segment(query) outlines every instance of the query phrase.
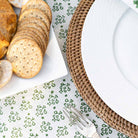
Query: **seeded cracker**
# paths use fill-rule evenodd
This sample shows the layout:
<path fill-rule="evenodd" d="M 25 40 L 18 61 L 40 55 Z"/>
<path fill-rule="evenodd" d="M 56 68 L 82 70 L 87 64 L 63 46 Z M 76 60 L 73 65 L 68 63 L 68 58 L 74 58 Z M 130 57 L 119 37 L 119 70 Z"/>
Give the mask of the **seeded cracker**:
<path fill-rule="evenodd" d="M 41 10 L 44 14 L 48 16 L 48 18 L 50 21 L 51 23 L 52 19 L 52 13 L 50 8 L 48 4 L 42 0 L 30 0 L 30 2 L 29 0 L 25 6 L 24 5 L 21 11 L 22 14 L 25 10 L 32 9 L 37 9 Z"/>
<path fill-rule="evenodd" d="M 39 35 L 41 33 L 40 37 L 41 35 L 41 40 L 45 42 L 44 43 L 43 48 L 45 53 L 47 46 L 48 42 L 48 38 L 43 28 L 40 26 L 34 23 L 29 23 L 31 24 L 25 24 L 19 27 L 18 30 L 18 31 L 23 30 L 26 28 L 29 28 L 27 29 L 29 33 L 30 30 L 28 29 L 31 28 L 38 30 L 40 32 Z M 18 33 L 18 32 L 17 31 L 17 33 Z M 36 33 L 36 32 L 35 31 L 35 33 Z"/>
<path fill-rule="evenodd" d="M 44 22 L 40 19 L 33 17 L 29 19 L 26 19 L 18 23 L 18 27 L 19 29 L 21 25 L 22 26 L 26 24 L 34 23 L 42 27 L 46 34 L 48 38 L 49 41 L 49 31 L 47 27 Z"/>
<path fill-rule="evenodd" d="M 36 29 L 36 28 L 29 27 L 25 27 L 25 28 L 19 31 L 17 31 L 17 36 L 18 34 L 18 33 L 22 32 L 26 33 L 22 35 L 25 35 L 27 32 L 29 36 L 30 33 L 32 36 L 32 38 L 37 39 L 38 42 L 39 40 L 39 46 L 41 49 L 44 55 L 45 53 L 46 48 L 44 48 L 48 45 L 48 41 L 46 41 L 44 35 L 40 32 L 41 31 Z"/>
<path fill-rule="evenodd" d="M 42 66 L 43 60 L 43 58 L 41 50 L 36 42 L 29 39 L 22 39 L 11 45 L 10 44 L 10 48 L 7 53 L 7 58 L 12 64 L 14 73 L 18 76 L 24 78 L 31 78 L 38 74 Z"/>
<path fill-rule="evenodd" d="M 34 17 L 40 19 L 44 22 L 48 29 L 49 31 L 50 29 L 50 22 L 48 18 L 41 10 L 37 9 L 28 9 L 30 10 L 26 10 L 20 15 L 19 19 L 19 23 L 20 22 L 23 20 Z"/>

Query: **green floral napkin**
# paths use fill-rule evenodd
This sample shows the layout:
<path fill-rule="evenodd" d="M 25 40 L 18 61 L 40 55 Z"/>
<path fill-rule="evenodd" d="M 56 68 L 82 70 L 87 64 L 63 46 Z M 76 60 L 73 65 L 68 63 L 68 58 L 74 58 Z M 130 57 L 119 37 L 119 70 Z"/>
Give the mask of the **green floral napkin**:
<path fill-rule="evenodd" d="M 70 104 L 78 109 L 89 118 L 90 118 L 96 127 L 98 132 L 102 138 L 129 138 L 124 135 L 110 127 L 104 122 L 92 111 L 79 94 L 75 87 L 70 75 L 63 78 L 43 84 L 32 89 L 26 90 L 20 92 L 15 95 L 0 100 L 0 138 L 59 138 L 57 137 L 66 138 L 86 138 L 75 130 L 63 113 L 62 109 L 65 106 L 71 105 Z M 64 56 L 66 60 L 65 54 L 66 50 L 66 41 L 68 26 L 72 16 L 80 0 L 47 0 L 52 10 L 53 14 L 53 27 L 55 31 L 58 41 Z"/>

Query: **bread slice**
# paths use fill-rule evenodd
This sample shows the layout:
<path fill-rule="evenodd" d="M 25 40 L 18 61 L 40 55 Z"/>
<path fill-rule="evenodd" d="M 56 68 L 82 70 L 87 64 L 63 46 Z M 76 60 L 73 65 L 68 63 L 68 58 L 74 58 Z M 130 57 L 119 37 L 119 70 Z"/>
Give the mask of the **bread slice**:
<path fill-rule="evenodd" d="M 7 48 L 5 47 L 1 47 L 0 50 L 0 59 L 2 59 L 5 55 L 7 52 Z"/>
<path fill-rule="evenodd" d="M 4 87 L 11 79 L 12 75 L 13 70 L 12 72 L 12 64 L 7 60 L 0 60 L 0 88 Z"/>
<path fill-rule="evenodd" d="M 3 11 L 3 9 L 0 13 L 0 47 L 4 47 L 7 46 L 5 47 L 9 46 L 9 42 L 10 42 L 16 30 L 16 25 L 17 25 L 16 21 L 17 23 L 17 18 L 16 14 L 11 10 L 13 9 L 9 10 L 7 13 L 7 11 Z M 5 9 L 7 7 L 8 9 L 8 6 L 5 5 Z M 1 9 L 1 4 L 0 7 Z"/>

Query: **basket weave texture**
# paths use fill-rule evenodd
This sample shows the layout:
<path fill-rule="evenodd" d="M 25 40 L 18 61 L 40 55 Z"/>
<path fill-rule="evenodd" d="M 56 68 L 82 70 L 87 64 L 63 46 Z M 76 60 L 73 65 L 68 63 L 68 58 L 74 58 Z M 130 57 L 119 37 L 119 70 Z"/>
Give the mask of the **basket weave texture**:
<path fill-rule="evenodd" d="M 95 0 L 81 0 L 81 1 L 76 10 L 73 16 L 68 30 L 67 45 L 67 52 L 66 52 L 68 64 L 70 71 L 71 75 L 76 86 L 83 99 L 84 99 L 93 111 L 108 124 L 115 129 L 126 135 L 130 136 L 132 138 L 138 138 L 138 126 L 135 125 L 131 123 L 124 119 L 108 107 L 98 95 L 91 84 L 89 80 L 85 71 L 82 59 L 81 52 L 81 39 L 82 31 L 85 19 L 88 12 L 94 1 Z"/>

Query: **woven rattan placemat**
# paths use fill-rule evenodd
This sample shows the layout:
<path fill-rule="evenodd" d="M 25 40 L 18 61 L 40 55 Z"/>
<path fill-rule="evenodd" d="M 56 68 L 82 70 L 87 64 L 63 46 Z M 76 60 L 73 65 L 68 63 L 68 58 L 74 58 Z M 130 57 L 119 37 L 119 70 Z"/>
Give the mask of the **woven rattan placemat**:
<path fill-rule="evenodd" d="M 66 55 L 67 53 L 67 59 L 71 75 L 76 86 L 79 92 L 83 98 L 94 112 L 108 124 L 112 127 L 121 132 L 131 137 L 132 138 L 138 138 L 138 126 L 135 125 L 129 122 L 121 117 L 108 107 L 102 100 L 98 95 L 92 86 L 88 78 L 83 65 L 81 53 L 81 36 L 84 22 L 87 14 L 90 8 L 94 1 L 95 0 L 82 0 L 78 6 L 71 20 L 68 32 L 67 43 L 67 50 Z"/>

